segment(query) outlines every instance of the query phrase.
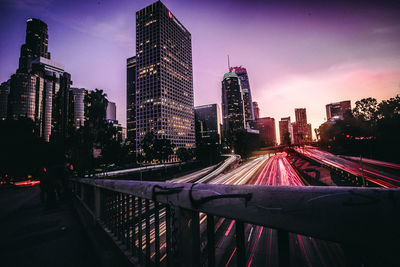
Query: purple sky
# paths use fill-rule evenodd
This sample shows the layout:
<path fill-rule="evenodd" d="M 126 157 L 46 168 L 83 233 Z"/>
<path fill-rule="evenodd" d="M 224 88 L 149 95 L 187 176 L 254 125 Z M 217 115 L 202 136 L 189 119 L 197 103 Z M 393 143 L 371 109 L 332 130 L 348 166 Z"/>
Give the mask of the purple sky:
<path fill-rule="evenodd" d="M 231 65 L 242 65 L 248 70 L 253 99 L 259 102 L 262 116 L 275 117 L 277 129 L 280 117 L 291 116 L 294 120 L 294 107 L 306 107 L 308 119 L 314 129 L 321 124 L 326 116 L 325 107 L 327 103 L 343 100 L 355 101 L 370 96 L 380 100 L 390 98 L 400 93 L 400 4 L 388 1 L 362 1 L 353 4 L 337 1 L 218 1 L 204 0 L 200 1 L 167 0 L 162 1 L 192 34 L 195 105 L 221 102 L 221 79 L 227 68 L 227 53 L 231 59 Z M 89 89 L 100 88 L 105 89 L 110 101 L 117 102 L 117 118 L 124 126 L 126 119 L 125 109 L 126 105 L 126 58 L 135 54 L 135 12 L 153 2 L 141 0 L 106 1 L 102 0 L 76 1 L 42 0 L 0 0 L 0 82 L 7 80 L 17 67 L 20 47 L 24 42 L 27 18 L 34 17 L 42 19 L 49 25 L 49 49 L 53 60 L 64 64 L 66 71 L 70 72 L 75 86 Z M 384 6 L 378 2 L 386 2 Z"/>

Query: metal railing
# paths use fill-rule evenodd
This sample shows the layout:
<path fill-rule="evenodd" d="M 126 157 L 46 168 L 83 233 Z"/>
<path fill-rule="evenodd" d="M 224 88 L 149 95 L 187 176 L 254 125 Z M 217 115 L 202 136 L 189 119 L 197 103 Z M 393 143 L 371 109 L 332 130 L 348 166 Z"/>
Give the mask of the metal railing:
<path fill-rule="evenodd" d="M 245 223 L 268 227 L 278 230 L 278 256 L 280 266 L 289 266 L 289 233 L 295 233 L 319 239 L 337 242 L 347 248 L 362 251 L 366 256 L 376 255 L 387 249 L 391 250 L 399 248 L 400 226 L 400 190 L 394 189 L 339 187 L 308 187 L 232 185 L 180 184 L 116 180 L 73 179 L 72 189 L 78 201 L 104 230 L 111 235 L 114 240 L 127 256 L 146 266 L 216 266 L 215 233 L 215 216 L 235 220 L 236 259 L 238 266 L 244 266 L 246 261 L 246 251 L 244 227 Z M 206 222 L 200 223 L 203 219 L 206 215 Z"/>

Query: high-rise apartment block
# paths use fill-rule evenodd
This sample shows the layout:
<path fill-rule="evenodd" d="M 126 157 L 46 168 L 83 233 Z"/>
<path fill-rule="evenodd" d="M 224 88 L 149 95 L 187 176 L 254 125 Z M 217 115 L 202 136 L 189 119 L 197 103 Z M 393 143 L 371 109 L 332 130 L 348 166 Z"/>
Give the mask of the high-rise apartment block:
<path fill-rule="evenodd" d="M 246 68 L 245 68 L 241 66 L 237 67 L 230 67 L 229 71 L 238 75 L 240 81 L 240 85 L 242 93 L 245 118 L 246 123 L 255 119 L 252 99 L 250 86 L 248 74 Z"/>
<path fill-rule="evenodd" d="M 342 120 L 344 119 L 344 115 L 346 111 L 350 111 L 351 109 L 351 101 L 349 100 L 345 101 L 344 101 L 328 104 L 327 103 L 326 107 L 327 120 L 338 120 L 338 119 Z"/>
<path fill-rule="evenodd" d="M 293 133 L 294 143 L 297 144 L 303 144 L 307 142 L 311 142 L 312 140 L 312 135 L 311 124 L 308 124 L 307 121 L 306 109 L 304 108 L 296 108 L 295 111 L 295 116 L 296 120 L 297 121 L 292 124 L 293 128 Z"/>
<path fill-rule="evenodd" d="M 136 141 L 137 153 L 141 153 L 141 143 L 146 133 L 152 132 L 159 138 L 169 139 L 176 148 L 193 148 L 195 144 L 193 98 L 192 55 L 191 34 L 178 20 L 166 6 L 158 1 L 135 13 L 136 15 L 136 94 L 135 99 Z M 128 104 L 128 108 L 133 106 Z"/>
<path fill-rule="evenodd" d="M 197 144 L 221 144 L 221 127 L 220 129 L 221 121 L 220 110 L 218 104 L 210 104 L 208 105 L 198 106 L 194 108 L 195 111 L 196 141 Z"/>
<path fill-rule="evenodd" d="M 240 82 L 239 78 L 237 74 L 232 72 L 227 72 L 229 73 L 224 74 L 222 82 L 222 105 L 223 123 L 224 131 L 228 136 L 233 134 L 236 132 L 245 130 L 246 127 L 245 122 L 245 116 L 242 91 L 240 86 Z"/>

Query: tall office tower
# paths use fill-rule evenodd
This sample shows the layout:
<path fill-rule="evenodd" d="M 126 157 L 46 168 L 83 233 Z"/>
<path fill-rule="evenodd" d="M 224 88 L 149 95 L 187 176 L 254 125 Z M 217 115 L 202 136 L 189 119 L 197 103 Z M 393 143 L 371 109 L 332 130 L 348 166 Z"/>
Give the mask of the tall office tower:
<path fill-rule="evenodd" d="M 27 19 L 26 43 L 21 48 L 20 64 L 17 73 L 11 76 L 9 98 L 8 117 L 12 119 L 17 119 L 21 116 L 31 118 L 37 126 L 37 132 L 44 140 L 49 141 L 51 133 L 57 138 L 66 136 L 68 128 L 69 89 L 72 83 L 70 74 L 64 71 L 64 66 L 55 62 L 50 60 L 50 54 L 47 50 L 48 44 L 47 25 L 43 22 L 37 19 Z"/>
<path fill-rule="evenodd" d="M 294 141 L 293 136 L 293 130 L 291 121 L 290 117 L 283 117 L 279 122 L 279 127 L 280 139 L 280 143 L 281 145 L 285 145 L 289 144 L 290 141 L 291 145 Z M 289 140 L 288 138 L 289 136 Z"/>
<path fill-rule="evenodd" d="M 115 102 L 111 102 L 109 101 L 107 105 L 106 114 L 106 120 L 110 122 L 114 122 L 117 121 L 116 118 L 116 106 Z"/>
<path fill-rule="evenodd" d="M 338 120 L 338 119 L 342 120 L 344 119 L 344 115 L 346 111 L 350 111 L 351 109 L 351 101 L 349 100 L 345 101 L 344 101 L 328 104 L 327 103 L 326 107 L 327 120 Z"/>
<path fill-rule="evenodd" d="M 7 81 L 0 84 L 0 120 L 3 120 L 7 118 L 8 101 L 8 97 L 10 90 L 10 80 Z"/>
<path fill-rule="evenodd" d="M 240 86 L 239 78 L 237 74 L 229 72 L 223 76 L 222 85 L 222 108 L 224 131 L 228 136 L 236 132 L 245 130 L 245 120 L 243 100 L 242 92 Z"/>
<path fill-rule="evenodd" d="M 33 18 L 29 18 L 27 21 L 26 37 L 25 42 L 21 47 L 21 53 L 19 61 L 19 67 L 18 72 L 27 72 L 30 68 L 30 64 L 32 60 L 41 57 L 48 59 L 50 59 L 50 54 L 48 51 L 48 28 L 47 24 L 42 21 L 38 19 Z"/>
<path fill-rule="evenodd" d="M 221 144 L 221 129 L 220 127 L 221 123 L 220 110 L 218 104 L 211 104 L 209 105 L 198 106 L 193 109 L 195 110 L 196 142 L 198 144 Z"/>
<path fill-rule="evenodd" d="M 242 92 L 243 98 L 243 103 L 245 115 L 245 118 L 246 122 L 251 121 L 255 119 L 254 113 L 254 109 L 252 99 L 249 81 L 248 74 L 246 68 L 240 66 L 238 67 L 231 67 L 229 71 L 237 74 L 240 80 L 240 84 Z"/>
<path fill-rule="evenodd" d="M 126 134 L 127 141 L 132 147 L 132 145 L 136 146 L 136 89 L 136 57 L 132 57 L 127 59 L 127 116 L 127 125 L 126 129 L 127 133 Z"/>
<path fill-rule="evenodd" d="M 274 118 L 266 117 L 262 118 L 260 118 L 252 122 L 252 127 L 259 131 L 259 136 L 261 144 L 261 145 L 266 146 L 275 146 L 276 144 L 276 133 L 275 122 Z"/>
<path fill-rule="evenodd" d="M 312 135 L 311 124 L 308 124 L 307 121 L 306 109 L 304 108 L 296 108 L 295 111 L 296 122 L 292 124 L 293 128 L 294 142 L 296 144 L 302 144 L 306 142 L 311 142 L 312 140 Z"/>
<path fill-rule="evenodd" d="M 254 115 L 254 119 L 258 119 L 260 116 L 260 110 L 258 104 L 259 103 L 254 101 L 253 104 Z"/>
<path fill-rule="evenodd" d="M 141 153 L 140 145 L 146 133 L 153 131 L 157 138 L 164 138 L 169 139 L 176 149 L 181 148 L 193 148 L 195 144 L 193 98 L 192 57 L 191 34 L 166 7 L 159 0 L 136 13 L 136 122 L 136 141 L 137 153 Z"/>
<path fill-rule="evenodd" d="M 86 92 L 86 89 L 82 88 L 71 88 L 70 91 L 70 114 L 72 114 L 73 126 L 77 129 L 78 129 L 84 126 L 85 120 L 85 116 L 84 109 L 85 105 L 84 100 Z"/>

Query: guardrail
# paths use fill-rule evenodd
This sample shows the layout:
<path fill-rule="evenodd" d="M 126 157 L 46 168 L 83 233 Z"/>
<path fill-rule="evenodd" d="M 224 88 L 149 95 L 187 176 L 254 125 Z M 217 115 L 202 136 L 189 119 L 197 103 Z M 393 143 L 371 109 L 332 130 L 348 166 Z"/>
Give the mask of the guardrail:
<path fill-rule="evenodd" d="M 380 257 L 384 254 L 384 260 L 392 262 L 385 254 L 399 249 L 398 240 L 400 233 L 400 189 L 337 187 L 308 187 L 232 185 L 182 184 L 113 180 L 73 179 L 72 189 L 78 201 L 92 217 L 114 240 L 130 259 L 134 259 L 147 266 L 215 266 L 215 227 L 214 216 L 235 220 L 237 266 L 244 266 L 246 261 L 244 225 L 246 223 L 278 229 L 278 250 L 280 266 L 289 266 L 289 232 L 340 243 L 351 252 L 347 254 L 355 256 L 359 252 L 366 257 Z M 200 231 L 201 225 L 199 220 L 206 216 L 206 230 L 203 236 Z"/>

